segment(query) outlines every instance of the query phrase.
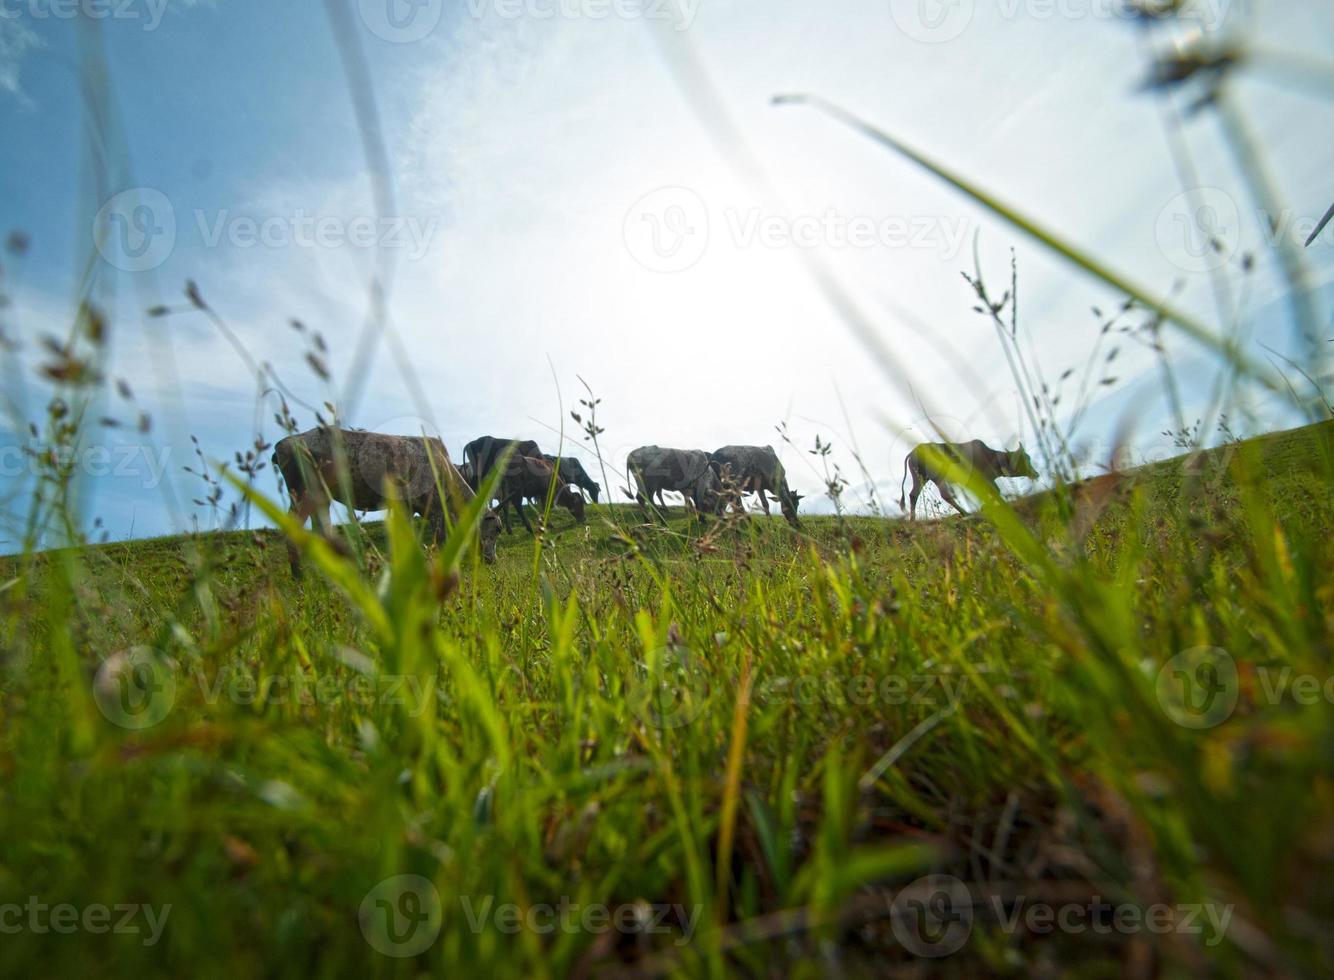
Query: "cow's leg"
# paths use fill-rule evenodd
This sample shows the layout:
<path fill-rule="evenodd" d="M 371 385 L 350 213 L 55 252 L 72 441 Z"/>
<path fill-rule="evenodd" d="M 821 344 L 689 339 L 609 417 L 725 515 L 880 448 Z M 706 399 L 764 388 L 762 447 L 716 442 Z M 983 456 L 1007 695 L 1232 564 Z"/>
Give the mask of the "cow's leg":
<path fill-rule="evenodd" d="M 910 521 L 915 520 L 915 512 L 916 504 L 921 493 L 925 482 L 921 473 L 915 466 L 910 465 L 909 470 L 912 477 L 912 486 L 909 495 L 909 515 Z"/>
<path fill-rule="evenodd" d="M 932 482 L 934 482 L 943 500 L 947 503 L 952 506 L 962 515 L 967 515 L 967 511 L 958 501 L 953 494 L 948 483 L 941 479 L 937 479 Z"/>
<path fill-rule="evenodd" d="M 756 488 L 763 511 L 767 517 L 771 515 L 770 504 L 768 497 L 768 489 L 765 483 L 761 481 L 756 483 Z"/>
<path fill-rule="evenodd" d="M 330 501 L 326 498 L 317 502 L 315 513 L 316 523 L 322 535 L 327 539 L 333 540 L 334 532 L 330 509 Z"/>
<path fill-rule="evenodd" d="M 316 517 L 319 531 L 329 526 L 328 502 L 319 500 L 314 494 L 292 494 L 289 512 L 299 527 L 304 527 L 312 517 Z M 299 549 L 294 541 L 289 537 L 287 543 L 289 567 L 294 578 L 300 579 L 302 574 Z"/>
<path fill-rule="evenodd" d="M 657 486 L 649 490 L 648 495 L 648 500 L 649 508 L 655 517 L 663 523 L 667 524 L 667 518 L 665 512 L 666 506 L 663 487 Z"/>
<path fill-rule="evenodd" d="M 523 497 L 520 495 L 514 502 L 517 508 L 519 516 L 524 526 L 530 534 L 535 536 L 535 533 L 526 513 Z"/>

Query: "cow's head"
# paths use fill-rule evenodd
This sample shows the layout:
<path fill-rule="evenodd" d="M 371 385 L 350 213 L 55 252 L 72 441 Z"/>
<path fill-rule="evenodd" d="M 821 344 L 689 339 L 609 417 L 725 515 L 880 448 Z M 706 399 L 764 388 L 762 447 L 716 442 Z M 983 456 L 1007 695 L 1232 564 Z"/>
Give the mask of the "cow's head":
<path fill-rule="evenodd" d="M 496 562 L 496 552 L 497 544 L 502 528 L 502 523 L 500 517 L 494 510 L 489 509 L 483 514 L 480 524 L 479 535 L 483 559 L 488 563 Z"/>
<path fill-rule="evenodd" d="M 555 499 L 555 503 L 571 512 L 577 521 L 582 522 L 585 518 L 585 502 L 581 494 L 576 491 L 572 485 L 566 484 L 559 491 Z"/>
<path fill-rule="evenodd" d="M 728 497 L 721 480 L 712 466 L 708 466 L 696 482 L 695 491 L 697 504 L 702 511 L 721 516 L 726 509 L 728 501 Z"/>
<path fill-rule="evenodd" d="M 1007 468 L 1009 476 L 1018 477 L 1025 477 L 1036 480 L 1039 476 L 1028 454 L 1020 443 L 1018 449 L 1007 453 Z"/>
<path fill-rule="evenodd" d="M 598 502 L 601 489 L 600 484 L 590 479 L 585 487 L 588 491 L 594 504 Z"/>
<path fill-rule="evenodd" d="M 780 505 L 783 515 L 794 527 L 798 526 L 797 514 L 799 503 L 805 496 L 793 490 L 788 490 L 780 494 Z"/>

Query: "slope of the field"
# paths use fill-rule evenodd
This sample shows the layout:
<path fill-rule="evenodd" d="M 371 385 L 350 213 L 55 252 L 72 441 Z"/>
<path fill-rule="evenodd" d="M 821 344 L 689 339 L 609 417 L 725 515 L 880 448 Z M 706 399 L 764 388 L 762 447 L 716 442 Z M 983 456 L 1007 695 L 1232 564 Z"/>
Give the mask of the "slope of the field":
<path fill-rule="evenodd" d="M 776 518 L 644 525 L 633 507 L 593 508 L 582 526 L 558 512 L 544 547 L 521 529 L 503 538 L 495 566 L 466 559 L 457 575 L 430 562 L 405 522 L 367 525 L 336 551 L 310 551 L 302 581 L 291 580 L 283 538 L 271 530 L 156 540 L 5 559 L 0 597 L 0 928 L 2 974 L 217 975 L 596 975 L 879 975 L 1188 972 L 1313 975 L 1329 968 L 1334 819 L 1333 423 L 1322 423 L 1019 502 L 1015 512 L 924 522 L 808 517 L 798 533 Z M 91 928 L 83 914 L 100 905 L 140 908 L 135 934 Z M 79 911 L 71 934 L 51 928 L 50 908 L 64 902 Z M 1073 910 L 1058 928 L 1030 914 Z"/>

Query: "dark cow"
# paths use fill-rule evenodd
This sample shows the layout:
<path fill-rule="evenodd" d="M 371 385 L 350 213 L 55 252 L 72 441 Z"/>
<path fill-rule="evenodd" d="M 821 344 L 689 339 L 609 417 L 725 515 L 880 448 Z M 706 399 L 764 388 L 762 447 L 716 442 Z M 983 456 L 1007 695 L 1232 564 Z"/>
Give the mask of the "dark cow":
<path fill-rule="evenodd" d="M 966 471 L 977 474 L 990 483 L 995 490 L 995 479 L 1024 477 L 1035 479 L 1039 476 L 1022 445 L 1015 451 L 993 450 L 977 439 L 963 443 L 946 443 L 924 444 L 915 447 L 905 459 L 905 473 L 901 485 L 900 509 L 906 508 L 903 489 L 909 473 L 914 481 L 908 496 L 910 519 L 915 519 L 916 502 L 926 482 L 934 483 L 944 500 L 962 514 L 967 513 L 952 493 L 950 481 L 933 467 L 933 458 L 938 461 L 942 457 L 952 459 Z"/>
<path fill-rule="evenodd" d="M 515 468 L 518 460 L 524 457 L 541 458 L 542 454 L 538 444 L 531 440 L 514 440 L 483 436 L 466 444 L 463 451 L 464 463 L 470 466 L 477 485 L 489 475 L 507 448 L 513 446 L 509 466 Z"/>
<path fill-rule="evenodd" d="M 766 516 L 770 514 L 768 494 L 772 494 L 778 499 L 783 516 L 795 527 L 799 527 L 797 509 L 802 495 L 791 490 L 786 482 L 785 471 L 772 446 L 725 446 L 708 456 L 725 484 L 730 480 L 740 494 L 757 493 Z M 741 510 L 740 501 L 736 500 L 737 509 Z"/>
<path fill-rule="evenodd" d="M 465 461 L 457 465 L 458 471 L 465 482 L 475 493 L 478 488 L 477 474 L 471 462 Z"/>
<path fill-rule="evenodd" d="M 566 456 L 560 457 L 544 454 L 541 458 L 554 467 L 559 463 L 558 472 L 561 479 L 588 492 L 592 501 L 597 504 L 602 487 L 590 477 L 578 459 Z"/>
<path fill-rule="evenodd" d="M 627 484 L 632 474 L 637 492 L 632 493 L 627 487 L 624 492 L 638 502 L 642 509 L 656 497 L 659 506 L 666 506 L 662 496 L 664 491 L 680 492 L 685 497 L 687 508 L 718 514 L 726 507 L 726 500 L 718 476 L 710 464 L 709 455 L 703 451 L 671 449 L 654 446 L 645 446 L 632 451 L 627 458 Z"/>
<path fill-rule="evenodd" d="M 446 511 L 440 506 L 439 488 L 443 486 L 450 515 L 456 519 L 461 506 L 476 496 L 451 461 L 440 439 L 387 435 L 363 431 L 319 427 L 278 441 L 271 460 L 285 481 L 291 501 L 290 511 L 301 525 L 313 517 L 318 530 L 328 537 L 333 533 L 329 509 L 331 501 L 338 501 L 354 511 L 383 511 L 390 499 L 402 500 L 412 513 L 425 516 L 435 541 L 444 539 Z M 487 511 L 481 523 L 480 534 L 484 559 L 493 562 L 501 523 L 495 512 Z M 289 559 L 294 577 L 300 575 L 299 557 L 294 543 L 289 542 Z"/>
<path fill-rule="evenodd" d="M 524 499 L 531 498 L 545 501 L 554 479 L 555 485 L 554 503 L 570 511 L 577 521 L 583 521 L 585 516 L 585 502 L 582 496 L 562 478 L 556 476 L 553 466 L 541 458 L 521 457 L 511 463 L 500 485 L 500 512 L 507 532 L 510 528 L 508 514 L 510 508 L 517 510 L 525 527 L 530 533 L 534 533 L 524 510 Z"/>

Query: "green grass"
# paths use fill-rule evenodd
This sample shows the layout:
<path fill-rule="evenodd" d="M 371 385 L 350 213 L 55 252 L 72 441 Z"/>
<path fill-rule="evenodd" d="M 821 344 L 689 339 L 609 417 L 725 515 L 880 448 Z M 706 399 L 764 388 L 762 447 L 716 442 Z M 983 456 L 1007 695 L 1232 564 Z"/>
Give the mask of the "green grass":
<path fill-rule="evenodd" d="M 521 530 L 504 538 L 494 567 L 466 555 L 458 575 L 427 560 L 408 523 L 396 515 L 353 536 L 357 561 L 312 544 L 303 582 L 290 580 L 283 538 L 273 530 L 164 539 L 9 559 L 3 568 L 0 757 L 0 927 L 5 903 L 171 905 L 159 937 L 77 932 L 0 932 L 0 973 L 7 975 L 595 975 L 882 975 L 895 969 L 951 975 L 1130 972 L 1317 975 L 1329 971 L 1334 819 L 1334 684 L 1332 422 L 1215 452 L 1188 470 L 1176 461 L 964 519 L 919 522 L 807 517 L 800 535 L 775 518 L 642 528 L 632 508 L 592 508 L 582 527 L 560 513 L 542 550 Z M 1179 929 L 1043 928 L 1026 917 L 1036 906 L 1084 908 L 1095 899 L 1125 909 L 1170 906 Z M 139 646 L 156 725 L 128 730 L 103 660 Z M 953 875 L 965 891 L 927 933 L 957 952 L 926 959 L 912 929 L 921 876 Z M 383 945 L 384 897 L 430 945 L 402 959 L 376 952 L 362 925 Z M 1206 729 L 1172 697 L 1185 675 L 1236 706 Z M 662 907 L 664 932 L 609 931 L 583 913 L 601 906 L 624 916 L 645 905 Z M 570 927 L 506 929 L 507 903 L 519 913 L 576 905 Z M 1206 674 L 1159 673 L 1185 650 L 1226 650 Z M 421 903 L 380 882 L 418 874 L 433 888 Z"/>

